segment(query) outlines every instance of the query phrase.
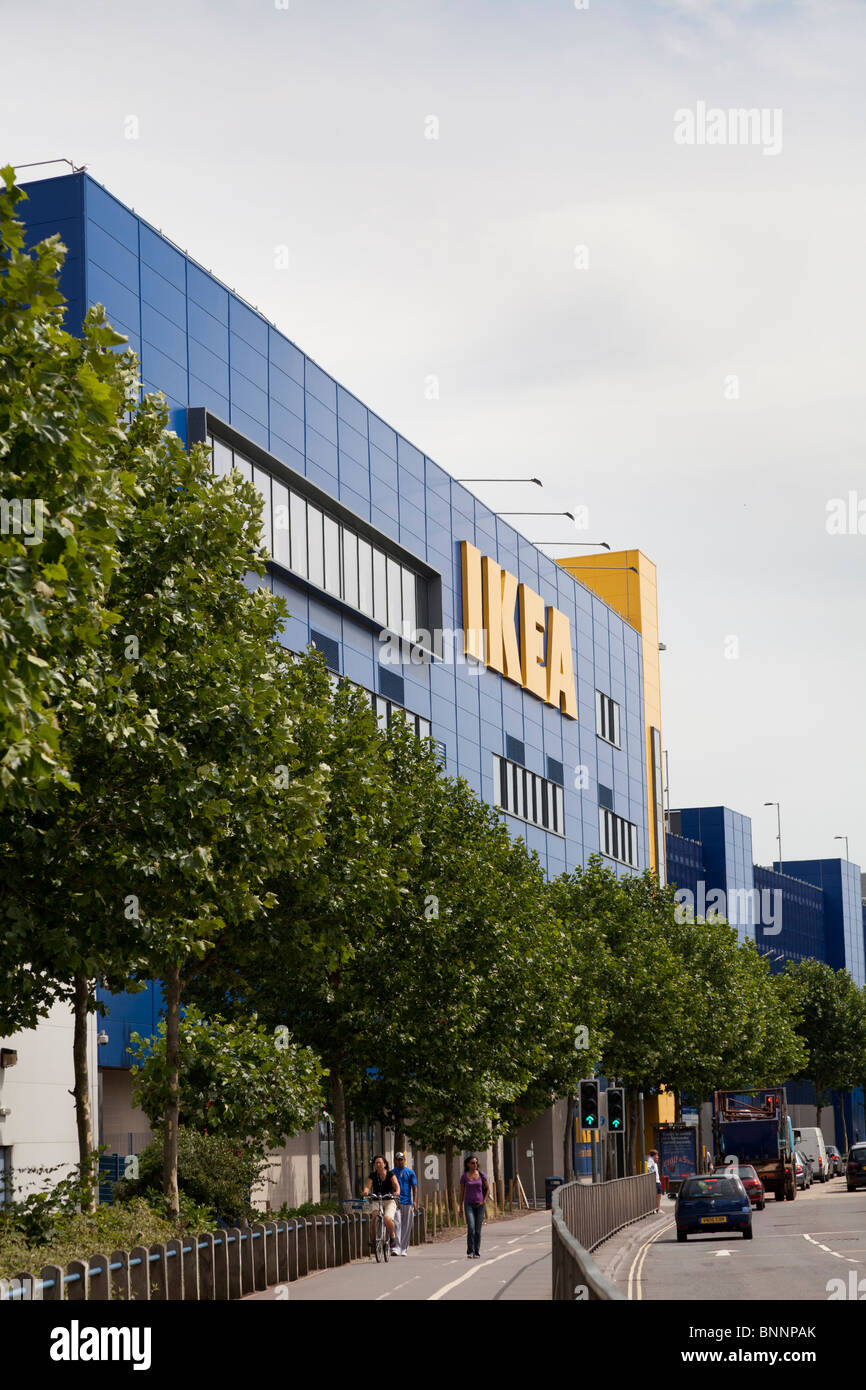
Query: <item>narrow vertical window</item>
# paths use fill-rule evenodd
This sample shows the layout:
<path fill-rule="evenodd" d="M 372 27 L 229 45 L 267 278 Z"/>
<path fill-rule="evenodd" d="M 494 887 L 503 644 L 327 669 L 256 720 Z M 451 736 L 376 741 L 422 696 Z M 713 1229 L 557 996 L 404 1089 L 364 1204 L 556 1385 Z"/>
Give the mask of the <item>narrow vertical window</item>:
<path fill-rule="evenodd" d="M 306 578 L 308 572 L 307 551 L 307 512 L 305 500 L 296 493 L 291 493 L 290 498 L 291 567 L 293 571 L 301 576 Z"/>
<path fill-rule="evenodd" d="M 338 523 L 326 514 L 324 518 L 324 586 L 327 592 L 337 597 L 341 596 L 340 567 L 340 529 Z"/>
<path fill-rule="evenodd" d="M 290 568 L 289 496 L 287 488 L 274 478 L 272 482 L 273 532 L 273 559 L 286 568 Z"/>
<path fill-rule="evenodd" d="M 343 595 L 345 602 L 354 608 L 359 608 L 358 544 L 358 538 L 355 533 L 344 528 L 342 537 L 343 543 Z"/>
<path fill-rule="evenodd" d="M 395 633 L 400 634 L 402 627 L 402 585 L 401 566 L 388 556 L 387 561 L 387 626 Z"/>
<path fill-rule="evenodd" d="M 271 475 L 256 466 L 253 470 L 253 482 L 262 499 L 262 528 L 261 532 L 262 544 L 269 554 L 273 554 L 273 542 L 271 530 Z"/>
<path fill-rule="evenodd" d="M 386 558 L 383 552 L 374 547 L 373 554 L 373 617 L 383 628 L 388 626 L 387 590 L 386 573 Z"/>
<path fill-rule="evenodd" d="M 374 608 L 373 573 L 373 550 L 371 545 L 359 537 L 358 542 L 359 572 L 359 606 L 362 613 L 373 616 Z"/>
<path fill-rule="evenodd" d="M 324 588 L 324 518 L 320 509 L 308 502 L 307 507 L 308 549 L 308 577 L 311 583 L 322 589 Z"/>

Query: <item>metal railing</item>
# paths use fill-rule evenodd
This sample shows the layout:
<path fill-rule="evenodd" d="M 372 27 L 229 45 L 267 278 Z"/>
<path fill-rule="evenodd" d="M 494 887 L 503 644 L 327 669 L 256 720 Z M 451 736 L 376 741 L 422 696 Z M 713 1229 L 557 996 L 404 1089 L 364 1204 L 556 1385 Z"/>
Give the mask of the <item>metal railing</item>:
<path fill-rule="evenodd" d="M 552 1238 L 553 1296 L 554 1301 L 595 1300 L 620 1300 L 625 1297 L 601 1272 L 591 1258 L 591 1251 L 623 1227 L 653 1212 L 656 1207 L 656 1190 L 654 1176 L 646 1173 L 599 1184 L 586 1184 L 575 1181 L 558 1187 L 552 1195 Z"/>
<path fill-rule="evenodd" d="M 28 1271 L 9 1279 L 0 1279 L 0 1301 L 128 1301 L 222 1301 L 235 1299 L 273 1287 L 285 1287 L 311 1272 L 333 1268 L 367 1256 L 369 1244 L 369 1218 L 357 1210 L 344 1215 L 324 1215 L 290 1221 L 256 1222 L 250 1226 L 173 1239 L 169 1241 L 69 1262 L 66 1267 L 44 1266 L 38 1277 Z M 424 1212 L 417 1211 L 410 1244 L 424 1244 L 426 1239 Z"/>

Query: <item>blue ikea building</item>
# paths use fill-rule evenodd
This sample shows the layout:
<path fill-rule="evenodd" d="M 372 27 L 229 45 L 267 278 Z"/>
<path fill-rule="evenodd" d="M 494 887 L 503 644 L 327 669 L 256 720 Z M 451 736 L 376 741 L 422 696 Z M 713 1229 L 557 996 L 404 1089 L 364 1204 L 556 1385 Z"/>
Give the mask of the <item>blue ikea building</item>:
<path fill-rule="evenodd" d="M 267 539 L 272 559 L 264 583 L 286 600 L 289 612 L 282 639 L 290 651 L 316 644 L 333 670 L 368 691 L 382 721 L 404 717 L 440 744 L 447 773 L 462 776 L 479 796 L 501 808 L 511 831 L 536 852 L 549 876 L 573 868 L 600 851 L 619 874 L 641 871 L 656 860 L 659 838 L 647 761 L 641 632 L 327 373 L 264 317 L 83 171 L 26 184 L 27 200 L 19 206 L 30 244 L 58 232 L 69 251 L 61 279 L 70 331 L 78 331 L 87 307 L 99 302 L 139 357 L 143 391 L 165 393 L 172 427 L 186 443 L 209 439 L 217 472 L 236 466 L 255 482 L 265 500 Z M 514 673 L 507 637 L 478 661 L 469 656 L 468 607 L 477 602 L 487 633 L 500 581 L 520 614 L 520 642 L 537 641 L 537 661 Z M 124 1068 L 129 1031 L 152 1032 L 159 1002 L 150 992 L 108 1000 L 107 1041 L 99 1056 L 106 1068 Z M 555 620 L 562 666 L 554 693 L 535 678 L 550 659 Z"/>

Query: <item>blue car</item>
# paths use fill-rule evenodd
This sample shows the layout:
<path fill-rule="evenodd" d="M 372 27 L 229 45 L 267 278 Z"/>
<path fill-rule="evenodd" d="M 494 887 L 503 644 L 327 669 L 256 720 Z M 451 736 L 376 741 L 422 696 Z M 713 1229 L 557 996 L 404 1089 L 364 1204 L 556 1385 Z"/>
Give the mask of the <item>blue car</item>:
<path fill-rule="evenodd" d="M 691 1176 L 683 1182 L 677 1197 L 675 1217 L 678 1242 L 685 1242 L 689 1234 L 708 1233 L 724 1230 L 740 1230 L 744 1239 L 753 1239 L 752 1216 L 750 1200 L 743 1183 L 733 1175 Z"/>

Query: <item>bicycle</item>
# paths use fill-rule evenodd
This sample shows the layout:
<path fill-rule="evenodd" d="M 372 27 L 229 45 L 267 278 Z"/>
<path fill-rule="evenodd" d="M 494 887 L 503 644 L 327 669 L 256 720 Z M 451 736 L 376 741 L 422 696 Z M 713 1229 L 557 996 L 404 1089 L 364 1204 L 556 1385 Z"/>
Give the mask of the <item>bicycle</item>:
<path fill-rule="evenodd" d="M 379 1194 L 369 1193 L 364 1200 L 367 1211 L 375 1204 L 377 1209 L 373 1222 L 373 1229 L 371 1233 L 371 1241 L 377 1264 L 383 1261 L 388 1262 L 391 1256 L 390 1237 L 385 1224 L 384 1209 L 385 1196 Z"/>

